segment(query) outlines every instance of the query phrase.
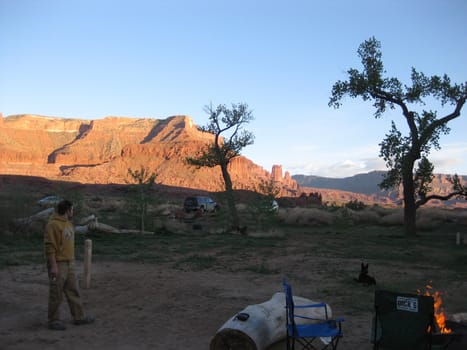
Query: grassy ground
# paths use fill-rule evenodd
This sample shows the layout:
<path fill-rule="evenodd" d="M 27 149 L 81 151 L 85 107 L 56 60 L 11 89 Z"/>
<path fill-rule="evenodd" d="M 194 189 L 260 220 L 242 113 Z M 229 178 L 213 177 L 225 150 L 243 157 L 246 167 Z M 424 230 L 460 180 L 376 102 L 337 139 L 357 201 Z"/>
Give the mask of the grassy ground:
<path fill-rule="evenodd" d="M 319 273 L 338 282 L 335 287 L 337 291 L 344 290 L 354 283 L 353 278 L 358 276 L 358 261 L 370 262 L 370 273 L 376 277 L 380 288 L 412 292 L 423 287 L 431 281 L 441 290 L 445 284 L 454 284 L 458 281 L 467 281 L 467 246 L 456 246 L 455 241 L 455 232 L 465 228 L 447 224 L 417 238 L 411 239 L 405 238 L 400 227 L 363 226 L 337 227 L 281 227 L 278 234 L 267 237 L 255 237 L 221 234 L 211 234 L 197 231 L 187 234 L 122 235 L 100 234 L 92 234 L 84 236 L 77 236 L 76 243 L 77 260 L 82 260 L 84 240 L 91 239 L 93 243 L 93 262 L 115 261 L 148 264 L 166 264 L 173 268 L 185 271 L 211 270 L 215 271 L 242 272 L 248 271 L 260 274 L 289 274 L 298 279 L 303 278 L 300 269 L 293 270 L 293 264 L 306 266 L 309 260 L 315 261 L 314 268 Z M 38 235 L 28 236 L 0 236 L 0 268 L 25 264 L 42 264 L 44 260 L 43 255 L 42 237 Z M 463 309 L 467 310 L 467 299 L 458 300 Z"/>
<path fill-rule="evenodd" d="M 344 337 L 340 346 L 344 349 L 371 349 L 369 336 L 375 288 L 410 293 L 422 292 L 428 284 L 441 293 L 447 315 L 467 311 L 467 245 L 455 245 L 456 232 L 465 233 L 465 227 L 447 222 L 411 240 L 405 237 L 401 226 L 357 225 L 342 222 L 323 226 L 287 224 L 279 222 L 262 232 L 252 232 L 248 235 L 211 233 L 207 224 L 193 231 L 192 224 L 176 224 L 182 229 L 175 231 L 168 230 L 149 235 L 129 235 L 96 233 L 76 236 L 77 261 L 82 263 L 85 239 L 91 239 L 93 244 L 93 288 L 85 291 L 85 300 L 98 318 L 97 326 L 81 330 L 70 329 L 67 333 L 75 336 L 81 347 L 93 349 L 113 349 L 121 345 L 144 344 L 142 348 L 177 349 L 206 349 L 217 329 L 230 317 L 247 305 L 263 302 L 280 289 L 282 277 L 286 277 L 294 286 L 294 294 L 329 303 L 335 316 L 344 316 Z M 7 330 L 2 334 L 12 349 L 36 349 L 39 339 L 54 343 L 57 350 L 65 339 L 56 339 L 58 335 L 46 332 L 44 320 L 46 313 L 46 277 L 41 233 L 29 235 L 0 235 L 0 270 L 6 284 L 3 294 L 9 308 L 2 321 Z M 377 281 L 376 287 L 355 282 L 359 272 L 361 260 L 369 264 L 369 272 Z M 159 325 L 165 325 L 167 310 L 176 315 L 177 325 L 171 329 L 177 336 L 159 345 L 167 331 Z M 184 345 L 173 342 L 184 337 L 191 339 L 189 346 Z M 285 345 L 277 343 L 267 350 L 283 349 Z M 34 305 L 41 305 L 40 310 L 30 311 Z M 189 306 L 181 307 L 188 300 Z M 39 289 L 41 297 L 35 297 Z"/>

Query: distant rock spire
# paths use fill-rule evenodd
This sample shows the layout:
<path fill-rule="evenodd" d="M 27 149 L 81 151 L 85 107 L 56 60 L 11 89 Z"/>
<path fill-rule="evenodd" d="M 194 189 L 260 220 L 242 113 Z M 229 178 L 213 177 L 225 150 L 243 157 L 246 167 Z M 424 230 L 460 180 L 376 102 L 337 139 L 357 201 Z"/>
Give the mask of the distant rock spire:
<path fill-rule="evenodd" d="M 271 177 L 274 181 L 281 182 L 282 182 L 283 179 L 282 174 L 282 166 L 280 165 L 274 165 L 273 164 L 271 173 Z"/>

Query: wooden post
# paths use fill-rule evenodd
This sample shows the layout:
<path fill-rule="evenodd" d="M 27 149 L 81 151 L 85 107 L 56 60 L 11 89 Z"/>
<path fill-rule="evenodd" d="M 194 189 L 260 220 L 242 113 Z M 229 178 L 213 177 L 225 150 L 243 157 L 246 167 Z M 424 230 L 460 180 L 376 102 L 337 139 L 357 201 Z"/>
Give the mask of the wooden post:
<path fill-rule="evenodd" d="M 84 288 L 90 288 L 91 276 L 91 272 L 92 252 L 92 240 L 86 238 L 84 248 L 85 249 L 84 254 Z"/>

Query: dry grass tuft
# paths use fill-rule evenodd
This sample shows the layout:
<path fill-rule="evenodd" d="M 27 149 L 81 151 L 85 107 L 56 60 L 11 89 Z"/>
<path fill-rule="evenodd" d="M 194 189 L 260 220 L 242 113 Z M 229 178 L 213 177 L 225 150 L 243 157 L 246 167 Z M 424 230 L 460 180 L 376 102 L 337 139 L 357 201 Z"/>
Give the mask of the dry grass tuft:
<path fill-rule="evenodd" d="M 432 220 L 436 220 L 446 222 L 464 222 L 467 218 L 467 210 L 455 210 L 442 208 L 432 207 L 423 207 L 417 210 L 417 218 L 431 218 Z"/>
<path fill-rule="evenodd" d="M 382 225 L 386 225 L 390 226 L 395 225 L 403 225 L 404 219 L 403 209 L 394 209 L 394 210 L 381 218 L 380 222 Z"/>
<path fill-rule="evenodd" d="M 366 208 L 366 209 L 359 211 L 349 209 L 348 208 L 347 213 L 354 224 L 379 224 L 381 220 L 381 215 L 377 212 L 373 210 L 370 208 Z"/>
<path fill-rule="evenodd" d="M 429 230 L 438 227 L 443 223 L 447 222 L 451 222 L 460 223 L 467 222 L 467 211 L 451 210 L 442 208 L 432 207 L 423 207 L 417 210 L 417 227 L 422 230 Z"/>
<path fill-rule="evenodd" d="M 323 225 L 330 225 L 334 222 L 336 218 L 335 214 L 322 210 L 315 208 L 302 208 L 298 207 L 296 208 L 288 208 L 284 210 L 279 211 L 279 216 L 282 221 L 287 224 L 310 225 L 308 224 Z"/>

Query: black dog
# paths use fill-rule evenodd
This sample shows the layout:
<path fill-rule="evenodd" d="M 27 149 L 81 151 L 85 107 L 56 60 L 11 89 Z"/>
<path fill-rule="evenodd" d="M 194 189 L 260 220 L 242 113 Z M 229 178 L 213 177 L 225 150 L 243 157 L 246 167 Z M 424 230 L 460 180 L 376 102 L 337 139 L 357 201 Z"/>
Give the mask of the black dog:
<path fill-rule="evenodd" d="M 366 283 L 369 285 L 376 285 L 376 281 L 375 278 L 369 275 L 368 274 L 368 264 L 364 265 L 362 261 L 361 266 L 361 270 L 357 280 L 355 277 L 354 280 L 360 283 Z"/>

